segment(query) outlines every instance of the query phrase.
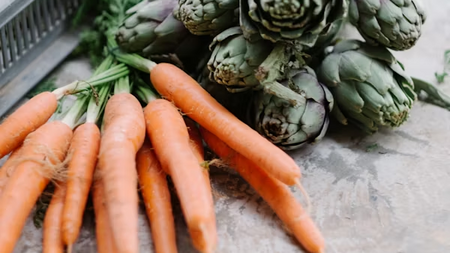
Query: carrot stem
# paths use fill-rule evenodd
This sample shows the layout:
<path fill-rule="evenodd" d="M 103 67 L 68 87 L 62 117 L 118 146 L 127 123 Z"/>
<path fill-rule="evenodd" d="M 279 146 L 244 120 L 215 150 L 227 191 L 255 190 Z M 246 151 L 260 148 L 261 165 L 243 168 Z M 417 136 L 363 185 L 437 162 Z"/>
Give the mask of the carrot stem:
<path fill-rule="evenodd" d="M 52 92 L 57 96 L 58 99 L 65 95 L 70 94 L 75 94 L 83 91 L 88 90 L 96 86 L 102 85 L 112 81 L 114 81 L 121 77 L 129 75 L 129 68 L 124 64 L 119 64 L 114 66 L 98 75 L 94 76 L 89 79 L 85 81 L 75 81 L 63 87 L 57 89 Z"/>
<path fill-rule="evenodd" d="M 122 77 L 117 80 L 116 81 L 114 87 L 114 94 L 129 93 L 131 93 L 131 89 L 130 86 L 129 77 L 127 76 L 123 76 L 125 77 Z"/>
<path fill-rule="evenodd" d="M 95 124 L 99 119 L 106 105 L 107 99 L 110 93 L 111 87 L 111 85 L 105 85 L 100 88 L 100 90 L 98 93 L 98 97 L 92 96 L 91 97 L 87 110 L 86 118 L 86 122 L 89 123 L 93 123 Z"/>
<path fill-rule="evenodd" d="M 157 65 L 156 63 L 152 61 L 142 57 L 140 55 L 136 54 L 131 54 L 123 52 L 118 46 L 114 38 L 112 37 L 108 37 L 107 41 L 108 47 L 111 53 L 115 56 L 117 60 L 139 70 L 147 73 Z"/>
<path fill-rule="evenodd" d="M 150 103 L 150 102 L 160 98 L 161 97 L 148 86 L 140 85 L 139 84 L 136 88 L 135 92 L 138 96 L 140 100 L 146 104 Z"/>
<path fill-rule="evenodd" d="M 89 96 L 85 95 L 83 96 L 79 96 L 72 107 L 69 110 L 65 116 L 61 120 L 61 122 L 65 123 L 67 125 L 71 128 L 74 129 L 82 115 L 86 112 L 87 104 L 88 99 L 89 101 Z"/>

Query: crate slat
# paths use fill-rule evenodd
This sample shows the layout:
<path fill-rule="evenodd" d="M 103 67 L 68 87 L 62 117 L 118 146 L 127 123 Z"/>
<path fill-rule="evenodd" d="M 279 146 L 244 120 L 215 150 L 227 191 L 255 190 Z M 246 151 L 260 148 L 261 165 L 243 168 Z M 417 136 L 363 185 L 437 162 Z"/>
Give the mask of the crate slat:
<path fill-rule="evenodd" d="M 62 41 L 56 44 L 52 44 L 69 27 L 68 21 L 70 15 L 75 12 L 81 0 L 14 0 L 11 5 L 0 9 L 0 107 L 9 106 L 15 101 L 25 94 L 31 88 L 39 82 L 63 57 L 67 56 L 79 41 L 72 36 L 62 37 Z M 36 64 L 36 60 L 46 54 L 45 58 L 51 57 L 50 53 L 52 45 L 60 45 L 60 51 L 56 52 L 53 59 L 44 67 Z M 8 108 L 0 108 L 0 115 L 5 112 Z M 33 72 L 34 78 L 29 77 L 27 72 Z M 32 71 L 31 64 L 38 68 Z M 68 37 L 73 41 L 65 41 Z"/>

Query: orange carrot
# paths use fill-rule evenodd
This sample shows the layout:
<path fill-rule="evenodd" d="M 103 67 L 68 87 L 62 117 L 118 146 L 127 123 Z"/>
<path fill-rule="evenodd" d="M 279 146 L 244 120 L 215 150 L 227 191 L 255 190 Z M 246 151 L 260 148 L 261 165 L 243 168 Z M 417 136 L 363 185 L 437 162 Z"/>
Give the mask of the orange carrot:
<path fill-rule="evenodd" d="M 62 214 L 64 206 L 64 202 L 66 193 L 66 186 L 65 182 L 60 182 L 55 186 L 55 190 L 45 215 L 43 227 L 43 253 L 64 253 L 64 244 L 62 238 L 62 233 L 61 229 L 62 221 Z"/>
<path fill-rule="evenodd" d="M 66 124 L 59 121 L 54 121 L 45 124 L 32 133 L 28 135 L 21 149 L 20 159 L 22 159 L 9 179 L 0 198 L 0 242 L 2 253 L 8 253 L 13 251 L 16 242 L 20 236 L 23 227 L 28 216 L 35 204 L 38 198 L 48 184 L 54 170 L 65 157 L 72 135 L 72 129 Z"/>
<path fill-rule="evenodd" d="M 208 189 L 204 183 L 204 178 L 201 167 L 191 149 L 189 143 L 189 135 L 185 124 L 182 117 L 175 106 L 171 102 L 161 99 L 156 99 L 149 103 L 144 110 L 147 127 L 147 131 L 156 155 L 166 173 L 170 175 L 173 181 L 179 197 L 186 222 L 192 238 L 199 236 L 204 237 L 205 245 L 195 245 L 200 252 L 212 252 L 216 246 L 207 233 L 208 223 L 213 220 L 214 208 L 211 204 L 210 195 Z"/>
<path fill-rule="evenodd" d="M 51 92 L 44 92 L 35 96 L 6 118 L 0 126 L 0 158 L 1 158 L 8 154 L 13 150 L 20 146 L 27 136 L 29 134 L 48 121 L 48 120 L 57 109 L 57 96 Z"/>
<path fill-rule="evenodd" d="M 156 253 L 174 253 L 178 252 L 177 249 L 175 227 L 171 203 L 171 198 L 168 186 L 166 175 L 162 169 L 160 164 L 151 148 L 151 145 L 147 140 L 137 154 L 137 165 L 140 187 L 143 197 L 148 218 L 149 218 L 153 241 Z"/>
<path fill-rule="evenodd" d="M 69 151 L 71 158 L 68 168 L 67 188 L 67 192 L 64 206 L 62 228 L 62 235 L 64 244 L 68 246 L 69 252 L 71 247 L 75 242 L 79 234 L 82 223 L 83 215 L 92 182 L 93 173 L 96 165 L 100 144 L 100 131 L 96 124 L 92 123 L 85 123 L 77 128 L 74 132 L 74 134 Z"/>
<path fill-rule="evenodd" d="M 128 93 L 117 93 L 109 99 L 105 109 L 103 127 L 104 131 L 101 140 L 98 162 L 98 167 L 102 178 L 105 191 L 105 198 L 113 236 L 119 253 L 125 252 L 129 253 L 134 252 L 139 252 L 138 231 L 138 202 L 136 160 L 135 160 L 137 152 L 141 147 L 145 138 L 145 122 L 142 108 L 138 100 L 132 95 Z"/>
<path fill-rule="evenodd" d="M 318 253 L 324 252 L 325 245 L 324 240 L 320 232 L 312 220 L 302 207 L 288 187 L 272 177 L 253 162 L 233 150 L 217 137 L 205 129 L 201 127 L 201 133 L 208 146 L 218 155 L 232 166 L 261 196 L 265 200 L 296 238 L 309 252 Z"/>
<path fill-rule="evenodd" d="M 9 178 L 12 174 L 14 171 L 17 164 L 17 158 L 20 157 L 19 151 L 20 153 L 20 147 L 18 147 L 18 148 L 14 150 L 3 165 L 0 170 L 0 196 L 2 195 L 2 191 L 4 187 L 7 183 Z"/>
<path fill-rule="evenodd" d="M 92 189 L 92 197 L 95 215 L 96 229 L 97 251 L 99 253 L 116 253 L 117 251 L 113 237 L 110 224 L 110 220 L 108 214 L 105 201 L 104 190 L 102 179 L 98 179 L 93 182 Z"/>
<path fill-rule="evenodd" d="M 190 145 L 193 152 L 197 159 L 200 164 L 205 164 L 204 155 L 204 151 L 202 139 L 201 135 L 198 128 L 195 124 L 195 122 L 185 116 L 185 121 L 188 131 L 190 138 Z M 216 245 L 218 240 L 217 235 L 216 220 L 215 213 L 211 217 L 211 221 L 207 223 L 208 225 L 207 229 L 207 233 L 209 236 L 208 240 L 210 240 L 212 244 Z M 214 201 L 213 201 L 211 185 L 210 181 L 209 172 L 206 168 L 203 168 L 202 171 L 204 179 L 204 183 L 208 190 L 208 198 L 210 206 L 214 206 Z M 193 238 L 194 245 L 197 244 L 199 248 L 205 248 L 208 242 L 203 240 L 206 239 L 198 235 L 197 237 Z"/>
<path fill-rule="evenodd" d="M 283 151 L 238 119 L 221 105 L 210 95 L 192 78 L 180 69 L 173 65 L 165 63 L 159 63 L 151 69 L 151 81 L 155 88 L 162 96 L 171 101 L 187 115 L 202 126 L 210 131 L 222 140 L 229 146 L 260 166 L 274 177 L 289 185 L 298 184 L 301 176 L 300 169 L 293 159 Z"/>

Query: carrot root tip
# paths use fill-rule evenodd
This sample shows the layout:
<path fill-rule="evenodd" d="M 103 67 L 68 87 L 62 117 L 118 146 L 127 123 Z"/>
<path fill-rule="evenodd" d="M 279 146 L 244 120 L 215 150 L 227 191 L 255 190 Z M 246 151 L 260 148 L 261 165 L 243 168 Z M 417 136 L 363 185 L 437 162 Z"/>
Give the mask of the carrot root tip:
<path fill-rule="evenodd" d="M 306 203 L 306 211 L 308 215 L 311 213 L 311 201 L 309 195 L 305 189 L 304 188 L 299 179 L 298 181 L 297 179 L 296 184 L 296 185 L 305 199 Z"/>
<path fill-rule="evenodd" d="M 69 244 L 67 247 L 67 251 L 68 253 L 72 253 L 72 244 Z"/>

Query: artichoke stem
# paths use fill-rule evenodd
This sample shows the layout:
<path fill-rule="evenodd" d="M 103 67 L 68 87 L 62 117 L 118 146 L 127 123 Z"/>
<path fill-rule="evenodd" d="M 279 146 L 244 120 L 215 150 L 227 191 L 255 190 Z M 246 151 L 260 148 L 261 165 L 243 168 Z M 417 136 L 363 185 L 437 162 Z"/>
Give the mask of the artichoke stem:
<path fill-rule="evenodd" d="M 286 100 L 294 107 L 297 108 L 305 105 L 306 101 L 304 97 L 278 82 L 276 81 L 271 82 L 265 81 L 262 85 L 264 89 L 265 92 Z"/>
<path fill-rule="evenodd" d="M 267 82 L 271 82 L 277 80 L 279 80 L 282 76 L 284 66 L 287 64 L 291 55 L 287 52 L 287 48 L 286 44 L 282 43 L 277 43 L 271 52 L 265 60 L 261 64 L 257 70 L 255 77 L 262 83 Z"/>
<path fill-rule="evenodd" d="M 425 81 L 416 78 L 412 78 L 414 83 L 414 88 L 415 92 L 419 95 L 422 91 L 426 93 L 428 96 L 426 100 L 428 102 L 444 108 L 448 110 L 450 110 L 450 96 L 444 93 L 439 89 L 431 84 Z"/>

